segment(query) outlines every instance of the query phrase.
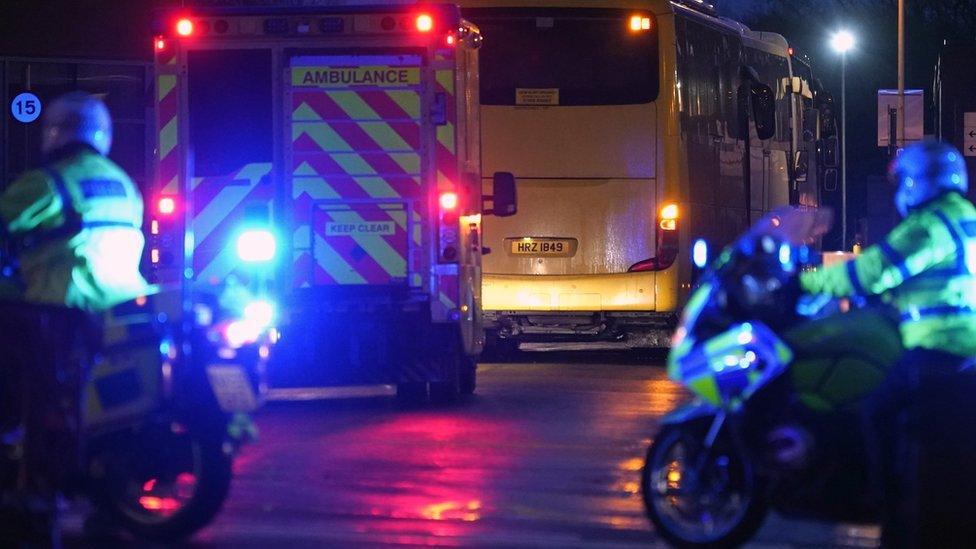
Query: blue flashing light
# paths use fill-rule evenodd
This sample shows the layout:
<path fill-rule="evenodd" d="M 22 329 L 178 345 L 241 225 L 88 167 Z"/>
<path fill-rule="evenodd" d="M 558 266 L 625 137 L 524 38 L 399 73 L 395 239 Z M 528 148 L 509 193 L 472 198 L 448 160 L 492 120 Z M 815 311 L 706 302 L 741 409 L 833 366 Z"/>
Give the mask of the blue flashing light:
<path fill-rule="evenodd" d="M 264 229 L 249 229 L 242 232 L 238 237 L 236 245 L 238 257 L 245 262 L 254 263 L 269 262 L 276 256 L 277 243 L 274 235 L 270 230 Z"/>
<path fill-rule="evenodd" d="M 261 336 L 261 328 L 255 324 L 246 320 L 238 320 L 228 323 L 224 328 L 223 333 L 225 341 L 232 349 L 236 349 L 248 344 L 254 343 Z"/>
<path fill-rule="evenodd" d="M 798 252 L 798 262 L 804 265 L 809 265 L 811 260 L 810 253 L 810 248 L 804 245 L 799 247 Z"/>
<path fill-rule="evenodd" d="M 784 266 L 784 267 L 790 265 L 792 256 L 792 251 L 790 245 L 784 243 L 780 245 L 778 256 L 780 264 Z"/>
<path fill-rule="evenodd" d="M 708 247 L 707 242 L 703 239 L 698 239 L 693 243 L 692 253 L 693 263 L 697 268 L 702 269 L 706 267 L 708 260 Z"/>

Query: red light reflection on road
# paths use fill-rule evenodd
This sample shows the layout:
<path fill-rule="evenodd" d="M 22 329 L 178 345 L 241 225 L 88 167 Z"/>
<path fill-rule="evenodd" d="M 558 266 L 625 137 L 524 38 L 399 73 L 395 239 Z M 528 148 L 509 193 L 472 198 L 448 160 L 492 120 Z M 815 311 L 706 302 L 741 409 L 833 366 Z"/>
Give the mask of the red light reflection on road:
<path fill-rule="evenodd" d="M 418 543 L 430 537 L 462 538 L 496 507 L 496 472 L 510 470 L 521 458 L 492 451 L 497 440 L 532 439 L 532 435 L 511 422 L 485 416 L 475 417 L 461 409 L 409 412 L 377 411 L 373 416 L 321 413 L 322 422 L 311 432 L 298 433 L 281 427 L 291 423 L 278 418 L 272 420 L 279 428 L 274 430 L 263 428 L 261 443 L 246 449 L 235 463 L 235 477 L 264 477 L 275 483 L 304 485 L 298 499 L 277 499 L 274 490 L 262 487 L 260 480 L 250 488 L 263 494 L 266 508 L 301 508 L 339 514 L 354 521 L 353 529 L 380 543 Z M 282 455 L 281 448 L 299 444 L 307 451 Z M 305 423 L 303 432 L 312 429 Z"/>

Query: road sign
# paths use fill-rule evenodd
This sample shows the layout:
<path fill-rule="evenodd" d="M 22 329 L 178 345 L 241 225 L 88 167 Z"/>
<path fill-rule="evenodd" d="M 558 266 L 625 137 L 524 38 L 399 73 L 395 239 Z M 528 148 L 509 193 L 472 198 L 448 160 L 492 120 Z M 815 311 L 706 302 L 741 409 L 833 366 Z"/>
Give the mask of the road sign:
<path fill-rule="evenodd" d="M 919 89 L 905 89 L 905 118 L 904 141 L 909 143 L 922 140 L 924 136 L 923 109 L 923 91 Z M 898 91 L 894 89 L 879 89 L 878 94 L 878 147 L 888 147 L 890 123 L 888 112 L 890 108 L 898 108 Z M 905 143 L 899 143 L 901 147 Z"/>
<path fill-rule="evenodd" d="M 15 119 L 23 123 L 29 123 L 34 121 L 41 115 L 41 101 L 37 96 L 29 92 L 25 92 L 16 96 L 11 103 L 11 113 Z"/>
<path fill-rule="evenodd" d="M 976 157 L 976 112 L 969 112 L 964 113 L 963 148 L 964 156 Z"/>

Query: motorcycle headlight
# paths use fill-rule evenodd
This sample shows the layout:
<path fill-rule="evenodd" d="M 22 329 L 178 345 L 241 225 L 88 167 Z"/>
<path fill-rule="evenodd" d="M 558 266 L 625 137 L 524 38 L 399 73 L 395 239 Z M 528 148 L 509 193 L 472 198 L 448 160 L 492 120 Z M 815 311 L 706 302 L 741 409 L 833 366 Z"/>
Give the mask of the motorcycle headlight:
<path fill-rule="evenodd" d="M 274 318 L 275 311 L 274 306 L 271 302 L 264 300 L 257 300 L 249 303 L 243 308 L 243 320 L 261 328 L 266 328 L 271 325 Z"/>
<path fill-rule="evenodd" d="M 232 349 L 236 349 L 256 342 L 261 336 L 261 328 L 253 323 L 246 320 L 235 320 L 224 325 L 222 329 L 222 333 L 225 343 Z"/>

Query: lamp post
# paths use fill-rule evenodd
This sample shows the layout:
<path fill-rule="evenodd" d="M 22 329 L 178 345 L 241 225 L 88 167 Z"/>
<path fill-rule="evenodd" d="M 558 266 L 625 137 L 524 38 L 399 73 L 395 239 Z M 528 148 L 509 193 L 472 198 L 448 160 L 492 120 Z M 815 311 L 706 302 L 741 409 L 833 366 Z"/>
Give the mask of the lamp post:
<path fill-rule="evenodd" d="M 831 47 L 837 52 L 841 54 L 841 137 L 841 181 L 842 203 L 841 209 L 842 227 L 842 250 L 847 251 L 847 197 L 846 174 L 846 62 L 847 52 L 854 47 L 855 41 L 854 36 L 848 31 L 842 29 L 831 36 L 830 43 Z"/>

